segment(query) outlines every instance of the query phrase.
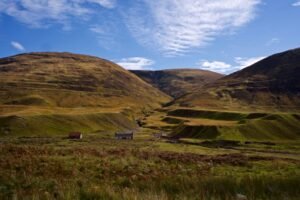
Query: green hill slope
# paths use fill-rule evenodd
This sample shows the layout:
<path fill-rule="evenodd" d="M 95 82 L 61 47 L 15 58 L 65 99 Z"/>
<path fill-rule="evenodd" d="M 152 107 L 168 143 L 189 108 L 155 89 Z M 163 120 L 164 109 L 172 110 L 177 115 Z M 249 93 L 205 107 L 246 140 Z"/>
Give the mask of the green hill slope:
<path fill-rule="evenodd" d="M 211 139 L 234 140 L 244 141 L 249 140 L 261 141 L 280 140 L 299 140 L 300 136 L 300 115 L 291 113 L 269 113 L 237 112 L 225 112 L 209 110 L 201 110 L 180 108 L 168 112 L 167 117 L 170 122 L 176 122 L 173 118 L 177 120 L 177 126 L 174 126 L 172 132 L 172 136 L 178 138 L 188 138 Z"/>

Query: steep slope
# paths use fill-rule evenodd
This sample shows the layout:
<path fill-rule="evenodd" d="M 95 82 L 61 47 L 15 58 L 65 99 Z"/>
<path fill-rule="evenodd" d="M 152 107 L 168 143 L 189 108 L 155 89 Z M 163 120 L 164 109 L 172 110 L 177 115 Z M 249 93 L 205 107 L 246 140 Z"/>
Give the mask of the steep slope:
<path fill-rule="evenodd" d="M 149 71 L 145 70 L 135 70 L 131 71 L 145 81 L 169 95 L 176 98 L 201 87 L 206 84 L 213 82 L 218 79 L 222 77 L 223 75 L 217 73 L 204 70 L 192 69 L 172 69 L 170 70 Z"/>
<path fill-rule="evenodd" d="M 299 110 L 300 106 L 300 48 L 273 55 L 257 63 L 242 70 L 220 79 L 213 83 L 206 85 L 204 90 L 199 91 L 184 96 L 176 101 L 176 104 L 183 106 L 199 106 L 209 108 L 236 109 L 244 109 L 283 110 Z"/>
<path fill-rule="evenodd" d="M 138 78 L 134 75 L 113 63 L 105 60 L 94 57 L 67 53 L 31 53 L 0 59 L 0 104 L 13 105 L 37 105 L 41 106 L 46 105 L 64 107 L 94 106 L 99 107 L 156 107 L 168 101 L 169 97 Z"/>
<path fill-rule="evenodd" d="M 172 99 L 162 92 L 143 81 L 138 77 L 117 65 L 109 61 L 94 57 L 67 53 L 29 53 L 0 59 L 0 136 L 11 135 L 50 135 L 65 134 L 71 131 L 98 132 L 125 129 L 133 129 L 136 127 L 135 118 L 138 113 L 146 109 L 156 108 Z"/>

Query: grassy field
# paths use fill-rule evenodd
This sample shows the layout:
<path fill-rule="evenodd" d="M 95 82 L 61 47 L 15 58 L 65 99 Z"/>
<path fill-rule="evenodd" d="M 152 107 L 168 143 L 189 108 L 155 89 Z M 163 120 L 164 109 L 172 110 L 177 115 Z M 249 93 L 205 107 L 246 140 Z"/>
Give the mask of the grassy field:
<path fill-rule="evenodd" d="M 217 148 L 179 143 L 173 144 L 166 141 L 152 138 L 150 131 L 140 130 L 133 141 L 117 141 L 113 139 L 111 133 L 103 134 L 87 134 L 82 141 L 67 140 L 60 137 L 26 137 L 4 138 L 0 139 L 0 199 L 150 199 L 273 199 L 300 199 L 300 169 L 299 144 L 276 144 L 277 151 L 261 153 L 247 151 L 250 147 L 262 150 L 266 148 L 264 144 L 252 144 L 235 149 Z M 285 152 L 293 146 L 295 147 L 292 152 Z"/>
<path fill-rule="evenodd" d="M 214 110 L 209 110 L 178 108 L 164 108 L 151 112 L 145 111 L 142 121 L 143 127 L 136 129 L 135 118 L 138 116 L 126 108 L 60 108 L 20 106 L 6 106 L 0 106 L 2 114 L 0 118 L 1 131 L 0 144 L 0 199 L 126 199 L 171 200 L 175 199 L 224 200 L 236 199 L 241 200 L 272 199 L 300 199 L 300 167 L 299 115 L 295 113 L 274 113 L 226 112 Z M 114 131 L 122 129 L 136 130 L 133 141 L 118 141 L 114 139 Z M 78 141 L 66 139 L 67 133 L 74 130 L 84 132 L 83 140 Z M 173 137 L 158 138 L 154 137 L 154 133 L 163 133 Z"/>

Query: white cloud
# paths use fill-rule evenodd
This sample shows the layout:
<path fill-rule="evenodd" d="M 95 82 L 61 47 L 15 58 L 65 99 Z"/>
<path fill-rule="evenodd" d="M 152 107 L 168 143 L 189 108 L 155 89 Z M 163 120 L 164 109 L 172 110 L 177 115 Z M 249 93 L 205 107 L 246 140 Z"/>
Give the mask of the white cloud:
<path fill-rule="evenodd" d="M 206 70 L 217 72 L 223 74 L 229 74 L 236 71 L 240 70 L 252 65 L 261 60 L 265 58 L 266 57 L 255 57 L 247 58 L 239 57 L 235 57 L 234 60 L 234 64 L 231 64 L 220 61 L 210 61 L 204 60 L 200 61 L 197 65 L 198 67 L 200 64 L 200 68 Z"/>
<path fill-rule="evenodd" d="M 295 6 L 300 6 L 300 1 L 298 1 L 294 3 L 291 5 L 294 6 L 297 7 Z"/>
<path fill-rule="evenodd" d="M 116 1 L 117 0 L 85 0 L 88 2 L 95 3 L 107 8 L 111 8 L 110 9 L 115 7 Z"/>
<path fill-rule="evenodd" d="M 91 31 L 95 33 L 99 34 L 103 35 L 101 34 L 106 34 L 106 29 L 105 31 L 104 27 L 98 25 L 94 25 L 90 27 L 90 31 Z"/>
<path fill-rule="evenodd" d="M 244 68 L 252 65 L 261 60 L 265 58 L 266 57 L 262 56 L 260 57 L 255 57 L 247 58 L 237 57 L 236 56 L 235 61 L 238 65 L 237 67 L 238 69 L 242 69 Z"/>
<path fill-rule="evenodd" d="M 233 67 L 229 64 L 221 61 L 210 61 L 212 62 L 205 60 L 201 60 L 199 64 L 200 64 L 200 68 L 206 70 L 212 71 L 220 73 L 225 73 Z"/>
<path fill-rule="evenodd" d="M 125 14 L 126 24 L 133 35 L 140 43 L 160 49 L 166 55 L 172 56 L 180 54 L 184 54 L 194 48 L 203 47 L 216 38 L 219 34 L 225 34 L 251 21 L 255 16 L 255 11 L 257 6 L 261 0 L 215 0 L 211 1 L 205 0 L 166 0 L 162 1 L 144 0 L 140 0 L 139 3 L 134 3 L 128 11 L 129 14 Z"/>
<path fill-rule="evenodd" d="M 21 51 L 25 51 L 25 49 L 22 44 L 18 43 L 20 42 L 13 41 L 11 42 L 12 48 L 13 46 L 16 50 Z"/>
<path fill-rule="evenodd" d="M 130 58 L 124 58 L 120 60 L 117 64 L 125 68 L 125 69 L 132 70 L 138 70 L 149 69 L 148 67 L 156 63 L 152 60 L 146 58 L 140 57 L 132 57 Z"/>
<path fill-rule="evenodd" d="M 46 27 L 54 23 L 62 24 L 65 28 L 69 28 L 70 26 L 71 17 L 80 17 L 80 19 L 85 19 L 91 15 L 94 11 L 90 4 L 96 4 L 102 7 L 109 8 L 113 8 L 115 5 L 115 0 L 1 0 L 0 7 L 0 12 L 15 18 L 19 21 L 29 25 L 33 27 Z"/>
<path fill-rule="evenodd" d="M 278 38 L 273 38 L 269 40 L 266 44 L 266 46 L 271 46 L 280 42 L 280 39 Z"/>

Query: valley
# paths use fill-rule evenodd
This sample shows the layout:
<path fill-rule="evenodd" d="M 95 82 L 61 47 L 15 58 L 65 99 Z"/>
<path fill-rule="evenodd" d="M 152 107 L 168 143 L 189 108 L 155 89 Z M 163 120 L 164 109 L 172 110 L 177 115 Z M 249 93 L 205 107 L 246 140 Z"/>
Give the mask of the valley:
<path fill-rule="evenodd" d="M 158 71 L 128 71 L 109 61 L 93 57 L 67 53 L 38 53 L 26 54 L 0 59 L 0 199 L 163 199 L 236 199 L 240 200 L 251 199 L 300 199 L 300 124 L 299 101 L 299 48 L 275 56 L 228 76 L 206 71 L 186 69 Z M 134 131 L 133 140 L 121 140 L 114 138 L 117 131 Z M 67 138 L 69 132 L 81 132 L 84 138 L 77 140 Z M 286 57 L 291 59 L 292 72 L 286 80 L 289 69 L 283 62 L 290 61 Z M 277 84 L 264 84 L 276 76 Z M 270 65 L 276 68 L 276 73 L 269 74 L 273 69 Z M 244 81 L 245 77 L 251 77 L 251 81 Z M 232 85 L 237 79 L 239 84 Z"/>
<path fill-rule="evenodd" d="M 267 113 L 208 110 L 197 108 L 173 107 L 158 108 L 140 115 L 142 127 L 138 127 L 130 113 L 124 113 L 124 109 L 98 108 L 57 108 L 53 109 L 45 108 L 24 108 L 14 109 L 5 107 L 6 114 L 10 121 L 1 121 L 1 126 L 10 127 L 10 133 L 3 133 L 0 139 L 0 198 L 49 199 L 170 199 L 238 199 L 242 198 L 253 199 L 298 199 L 299 195 L 300 165 L 299 114 L 295 113 Z M 118 140 L 114 138 L 115 130 L 135 130 L 133 140 Z M 81 130 L 84 138 L 80 140 L 67 140 L 67 133 L 71 130 Z M 161 134 L 158 138 L 155 134 Z"/>

